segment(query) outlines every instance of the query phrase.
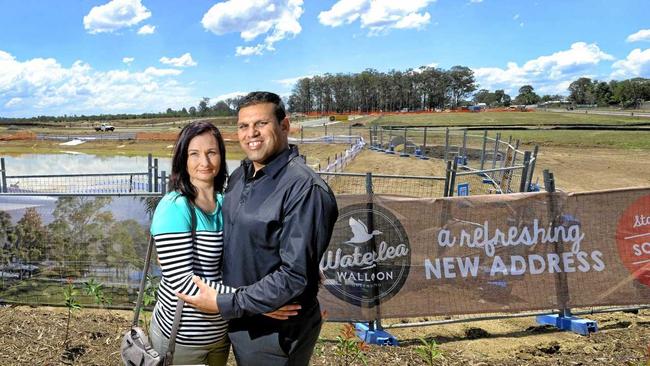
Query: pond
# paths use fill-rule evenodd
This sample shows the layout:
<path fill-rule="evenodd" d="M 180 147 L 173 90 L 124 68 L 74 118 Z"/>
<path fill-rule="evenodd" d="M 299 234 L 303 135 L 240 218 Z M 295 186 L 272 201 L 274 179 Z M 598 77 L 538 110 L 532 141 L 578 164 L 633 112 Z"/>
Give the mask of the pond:
<path fill-rule="evenodd" d="M 6 174 L 10 176 L 23 175 L 46 175 L 104 173 L 122 173 L 147 172 L 148 164 L 148 160 L 146 156 L 136 156 L 132 157 L 120 156 L 101 156 L 86 154 L 26 154 L 14 157 L 4 157 L 5 163 Z M 158 158 L 158 172 L 165 171 L 168 176 L 171 171 L 171 158 Z M 241 163 L 237 160 L 228 160 L 227 163 L 230 173 Z"/>

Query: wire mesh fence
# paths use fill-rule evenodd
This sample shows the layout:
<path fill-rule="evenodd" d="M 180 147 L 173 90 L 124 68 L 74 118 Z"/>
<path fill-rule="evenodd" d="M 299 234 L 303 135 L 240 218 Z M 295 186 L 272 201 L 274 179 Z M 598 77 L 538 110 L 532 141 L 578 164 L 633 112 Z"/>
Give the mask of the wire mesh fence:
<path fill-rule="evenodd" d="M 30 175 L 9 175 L 4 158 L 0 158 L 0 193 L 11 193 L 66 194 L 130 194 L 152 192 L 163 192 L 166 188 L 166 172 L 158 170 L 158 159 L 154 159 L 149 153 L 146 172 L 110 173 L 64 174 Z"/>
<path fill-rule="evenodd" d="M 73 140 L 95 141 L 114 140 L 132 140 L 136 139 L 136 132 L 124 132 L 114 133 L 102 132 L 98 132 L 94 134 L 36 134 L 36 138 L 39 140 L 72 141 Z"/>
<path fill-rule="evenodd" d="M 6 176 L 6 188 L 3 193 L 39 192 L 40 193 L 127 193 L 148 192 L 154 188 L 150 186 L 149 173 L 115 173 L 111 174 L 71 174 L 51 176 L 45 175 L 38 175 Z"/>
<path fill-rule="evenodd" d="M 488 137 L 488 132 L 478 133 L 465 129 L 457 130 L 423 127 L 372 126 L 369 130 L 370 149 L 376 151 L 404 156 L 412 156 L 422 159 L 438 159 L 444 162 L 454 162 L 447 167 L 448 175 L 463 177 L 466 181 L 459 191 L 463 194 L 481 194 L 523 192 L 540 189 L 530 183 L 535 165 L 538 150 L 536 146 L 533 153 L 520 150 L 520 141 L 515 141 L 510 137 L 505 141 L 499 132 L 493 137 Z M 450 182 L 444 191 L 445 195 L 453 195 L 458 188 L 454 186 L 455 182 Z"/>

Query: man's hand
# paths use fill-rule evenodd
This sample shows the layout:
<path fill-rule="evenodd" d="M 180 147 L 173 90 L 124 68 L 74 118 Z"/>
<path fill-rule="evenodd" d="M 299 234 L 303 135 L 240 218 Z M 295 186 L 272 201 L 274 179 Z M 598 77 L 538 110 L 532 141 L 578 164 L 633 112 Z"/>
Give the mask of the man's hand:
<path fill-rule="evenodd" d="M 210 313 L 219 313 L 219 310 L 216 298 L 217 294 L 216 290 L 206 284 L 197 276 L 193 276 L 192 281 L 198 286 L 199 290 L 198 295 L 191 296 L 179 293 L 176 293 L 177 296 L 188 304 L 203 312 Z"/>
<path fill-rule="evenodd" d="M 293 305 L 286 305 L 272 312 L 266 313 L 264 315 L 271 318 L 279 320 L 285 320 L 289 319 L 289 317 L 293 316 L 298 315 L 298 310 L 300 310 L 301 306 L 297 304 Z"/>

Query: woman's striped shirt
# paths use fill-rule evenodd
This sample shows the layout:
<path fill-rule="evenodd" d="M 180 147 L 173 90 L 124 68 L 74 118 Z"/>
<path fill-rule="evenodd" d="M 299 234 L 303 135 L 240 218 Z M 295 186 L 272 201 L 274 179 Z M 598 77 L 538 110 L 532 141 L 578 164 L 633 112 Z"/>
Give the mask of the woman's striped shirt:
<path fill-rule="evenodd" d="M 198 288 L 192 281 L 192 276 L 196 275 L 220 293 L 234 292 L 234 289 L 221 284 L 222 277 L 221 273 L 223 241 L 222 194 L 217 194 L 215 198 L 217 208 L 211 213 L 205 213 L 197 207 L 191 208 L 186 197 L 176 192 L 170 192 L 162 198 L 155 211 L 151 226 L 151 233 L 154 238 L 162 275 L 152 321 L 157 323 L 166 338 L 170 338 L 177 300 L 176 292 L 191 295 L 198 294 Z M 176 343 L 186 345 L 205 345 L 220 341 L 227 333 L 227 322 L 218 314 L 210 314 L 199 311 L 188 305 L 184 305 Z M 192 241 L 190 209 L 194 209 L 196 214 L 196 245 Z"/>

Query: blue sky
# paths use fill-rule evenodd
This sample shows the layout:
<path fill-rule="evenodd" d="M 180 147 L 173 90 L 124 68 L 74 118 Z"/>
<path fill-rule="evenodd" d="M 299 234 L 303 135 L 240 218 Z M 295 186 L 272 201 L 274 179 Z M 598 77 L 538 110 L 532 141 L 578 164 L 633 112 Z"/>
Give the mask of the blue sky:
<path fill-rule="evenodd" d="M 0 0 L 0 117 L 25 117 L 41 115 L 160 112 L 169 107 L 176 109 L 197 105 L 201 97 L 209 97 L 214 103 L 220 98 L 253 90 L 269 90 L 288 96 L 296 78 L 326 73 L 355 73 L 370 67 L 385 72 L 393 69 L 404 70 L 429 65 L 447 69 L 457 64 L 473 68 L 479 88 L 504 89 L 514 97 L 519 86 L 531 84 L 539 94 L 567 94 L 568 83 L 582 76 L 603 80 L 650 76 L 650 0 L 586 0 L 578 1 L 542 0 L 322 0 L 231 0 L 227 1 L 115 0 Z"/>

